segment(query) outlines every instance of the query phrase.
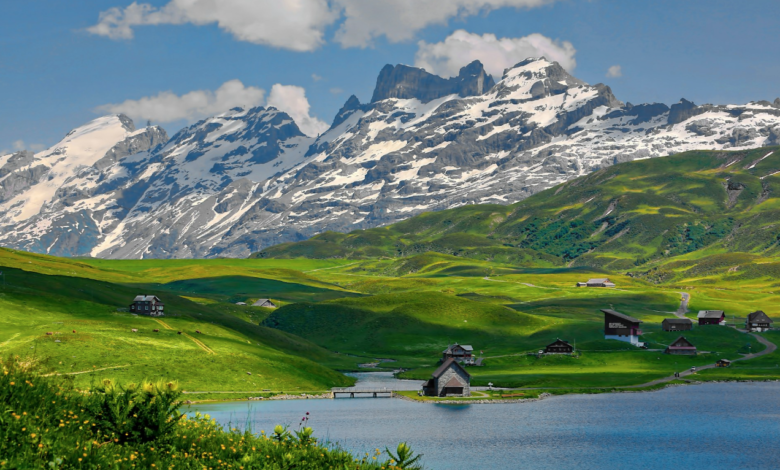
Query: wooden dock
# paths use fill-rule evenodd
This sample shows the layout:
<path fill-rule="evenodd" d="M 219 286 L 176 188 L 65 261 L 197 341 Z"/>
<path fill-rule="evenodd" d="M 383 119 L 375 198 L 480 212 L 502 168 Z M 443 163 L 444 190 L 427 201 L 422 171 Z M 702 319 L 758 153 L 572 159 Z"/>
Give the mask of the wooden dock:
<path fill-rule="evenodd" d="M 365 388 L 353 387 L 351 388 L 335 388 L 331 390 L 332 398 L 336 398 L 340 395 L 343 396 L 347 395 L 351 398 L 392 398 L 398 390 L 391 388 Z"/>

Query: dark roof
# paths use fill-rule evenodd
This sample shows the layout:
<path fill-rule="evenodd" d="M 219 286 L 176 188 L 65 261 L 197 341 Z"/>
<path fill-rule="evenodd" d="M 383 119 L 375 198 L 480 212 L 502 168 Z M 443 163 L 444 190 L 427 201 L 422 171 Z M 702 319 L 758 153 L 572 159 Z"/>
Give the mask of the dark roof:
<path fill-rule="evenodd" d="M 432 375 L 432 377 L 437 378 L 441 376 L 450 366 L 455 366 L 462 370 L 466 375 L 466 376 L 470 376 L 466 370 L 457 362 L 456 362 L 454 358 L 447 358 L 442 364 Z"/>
<path fill-rule="evenodd" d="M 748 322 L 756 322 L 769 323 L 773 323 L 773 320 L 769 317 L 762 311 L 761 310 L 749 314 L 747 318 Z"/>
<path fill-rule="evenodd" d="M 665 318 L 662 323 L 683 324 L 689 324 L 693 322 L 690 319 L 686 318 Z"/>
<path fill-rule="evenodd" d="M 606 314 L 608 314 L 616 316 L 630 322 L 637 323 L 642 323 L 642 321 L 633 317 L 626 315 L 611 309 L 602 309 L 601 311 Z"/>
<path fill-rule="evenodd" d="M 569 346 L 571 346 L 571 344 L 566 341 L 558 339 L 555 339 L 557 340 L 552 343 L 546 346 L 549 347 L 558 344 L 563 344 Z"/>
<path fill-rule="evenodd" d="M 134 298 L 133 302 L 144 301 L 152 301 L 157 300 L 155 301 L 160 302 L 160 299 L 153 295 L 138 295 Z"/>
<path fill-rule="evenodd" d="M 257 301 L 253 303 L 253 306 L 261 306 L 267 302 L 275 305 L 272 301 L 271 299 L 258 299 Z"/>
<path fill-rule="evenodd" d="M 731 361 L 727 359 L 720 359 L 716 362 L 731 363 Z"/>
<path fill-rule="evenodd" d="M 720 310 L 702 310 L 704 311 L 699 311 L 697 318 L 720 318 L 724 315 L 724 311 Z"/>
<path fill-rule="evenodd" d="M 473 347 L 470 345 L 460 345 L 456 343 L 452 345 L 448 345 L 448 347 L 442 352 L 446 353 L 451 352 L 452 349 L 456 346 L 460 346 L 463 350 L 468 351 L 473 351 Z"/>
<path fill-rule="evenodd" d="M 683 336 L 679 336 L 675 341 L 671 343 L 669 347 L 694 347 L 695 349 L 695 346 Z"/>

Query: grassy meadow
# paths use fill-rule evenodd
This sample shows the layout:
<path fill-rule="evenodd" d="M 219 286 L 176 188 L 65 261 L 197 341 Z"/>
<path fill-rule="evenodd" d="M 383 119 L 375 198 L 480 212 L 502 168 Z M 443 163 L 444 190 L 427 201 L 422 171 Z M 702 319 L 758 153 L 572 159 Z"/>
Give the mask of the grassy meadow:
<path fill-rule="evenodd" d="M 64 259 L 0 248 L 0 354 L 45 359 L 55 374 L 66 374 L 83 388 L 105 377 L 123 380 L 173 379 L 194 396 L 232 397 L 287 392 L 314 392 L 354 383 L 342 373 L 383 358 L 380 368 L 405 369 L 404 378 L 427 379 L 448 343 L 472 344 L 486 366 L 472 369 L 475 384 L 556 389 L 636 385 L 724 357 L 733 359 L 764 348 L 756 339 L 729 327 L 697 327 L 685 334 L 700 350 L 696 357 L 670 357 L 662 352 L 678 335 L 662 332 L 659 324 L 679 308 L 682 293 L 690 294 L 689 319 L 702 309 L 725 309 L 728 324 L 740 326 L 749 312 L 763 310 L 773 317 L 780 302 L 780 197 L 775 189 L 780 182 L 780 153 L 767 148 L 743 152 L 698 152 L 615 165 L 566 183 L 512 205 L 475 205 L 417 216 L 391 226 L 342 234 L 324 233 L 307 241 L 273 246 L 247 259 L 172 260 Z M 648 351 L 603 338 L 603 308 L 611 308 L 641 319 Z M 780 378 L 780 356 L 776 353 L 697 375 L 703 379 Z M 135 294 L 154 294 L 165 300 L 166 314 L 162 321 L 130 314 L 126 309 Z M 532 354 L 558 338 L 575 343 L 579 353 L 574 357 L 537 357 Z M 577 288 L 576 283 L 592 277 L 610 277 L 616 289 Z M 250 307 L 258 298 L 272 298 L 281 309 Z M 780 340 L 772 331 L 764 336 Z"/>

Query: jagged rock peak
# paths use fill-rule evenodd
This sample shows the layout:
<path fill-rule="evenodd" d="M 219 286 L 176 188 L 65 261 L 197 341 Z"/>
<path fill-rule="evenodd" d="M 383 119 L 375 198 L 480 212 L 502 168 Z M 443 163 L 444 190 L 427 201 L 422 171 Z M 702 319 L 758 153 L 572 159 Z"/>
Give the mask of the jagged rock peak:
<path fill-rule="evenodd" d="M 351 95 L 342 107 L 338 112 L 334 118 L 331 128 L 333 128 L 337 126 L 346 120 L 353 112 L 362 108 L 362 106 L 359 100 L 355 95 Z"/>
<path fill-rule="evenodd" d="M 415 98 L 423 102 L 427 102 L 447 95 L 458 94 L 463 97 L 481 95 L 490 89 L 495 83 L 492 77 L 484 71 L 482 63 L 478 61 L 474 61 L 461 69 L 457 77 L 446 79 L 430 73 L 423 69 L 400 64 L 395 66 L 388 64 L 380 72 L 371 101 L 372 103 L 390 98 L 408 99 Z"/>

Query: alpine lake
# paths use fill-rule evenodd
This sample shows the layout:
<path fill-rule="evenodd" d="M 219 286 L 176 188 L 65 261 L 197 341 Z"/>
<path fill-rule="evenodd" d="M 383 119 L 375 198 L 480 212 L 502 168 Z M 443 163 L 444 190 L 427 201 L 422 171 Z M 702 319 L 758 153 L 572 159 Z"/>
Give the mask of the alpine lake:
<path fill-rule="evenodd" d="M 361 456 L 404 441 L 423 456 L 425 469 L 438 470 L 578 468 L 583 469 L 665 469 L 677 467 L 691 469 L 752 469 L 779 468 L 780 450 L 773 441 L 780 433 L 780 382 L 741 382 L 676 386 L 653 392 L 608 393 L 589 395 L 567 395 L 520 403 L 454 405 L 421 403 L 385 398 L 353 398 L 235 402 L 192 405 L 185 411 L 207 413 L 223 426 L 270 433 L 277 423 L 296 429 L 308 412 L 308 424 L 320 440 L 335 443 Z M 391 373 L 374 372 L 353 374 L 358 380 L 357 387 L 389 387 L 418 390 L 421 382 L 396 380 Z"/>

